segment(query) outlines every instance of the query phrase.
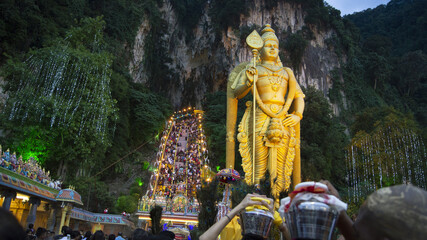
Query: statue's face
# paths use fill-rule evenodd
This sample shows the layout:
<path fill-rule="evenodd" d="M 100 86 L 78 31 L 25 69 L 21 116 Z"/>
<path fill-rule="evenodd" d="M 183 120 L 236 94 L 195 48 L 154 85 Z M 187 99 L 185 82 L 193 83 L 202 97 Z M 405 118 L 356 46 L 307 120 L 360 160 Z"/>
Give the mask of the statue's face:
<path fill-rule="evenodd" d="M 279 53 L 279 47 L 277 42 L 273 40 L 267 40 L 264 44 L 264 46 L 261 51 L 261 57 L 263 60 L 272 61 L 276 61 L 277 58 Z"/>

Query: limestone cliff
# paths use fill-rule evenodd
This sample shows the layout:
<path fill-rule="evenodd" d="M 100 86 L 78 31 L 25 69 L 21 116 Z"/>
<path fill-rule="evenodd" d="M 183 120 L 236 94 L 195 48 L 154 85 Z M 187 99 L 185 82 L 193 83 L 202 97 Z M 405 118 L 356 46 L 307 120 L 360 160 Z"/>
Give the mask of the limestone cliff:
<path fill-rule="evenodd" d="M 162 37 L 167 44 L 168 54 L 172 59 L 172 63 L 168 65 L 174 72 L 173 80 L 179 83 L 170 83 L 168 93 L 172 103 L 176 108 L 192 103 L 199 107 L 203 98 L 206 93 L 221 90 L 225 90 L 228 74 L 239 62 L 248 61 L 253 57 L 251 51 L 247 46 L 241 33 L 245 26 L 254 27 L 259 31 L 263 25 L 268 24 L 272 25 L 281 41 L 285 41 L 288 36 L 306 28 L 312 33 L 304 52 L 298 69 L 294 69 L 298 81 L 301 86 L 314 86 L 322 91 L 327 96 L 328 90 L 332 87 L 331 70 L 338 67 L 342 60 L 336 55 L 332 45 L 326 43 L 334 35 L 334 31 L 330 29 L 321 31 L 305 24 L 304 19 L 307 14 L 300 4 L 287 1 L 279 1 L 275 7 L 268 9 L 264 6 L 264 0 L 252 0 L 248 13 L 240 16 L 239 28 L 230 28 L 219 32 L 214 29 L 210 15 L 208 14 L 211 2 L 206 3 L 203 14 L 193 31 L 193 35 L 189 40 L 185 38 L 170 0 L 166 0 L 161 9 L 162 17 L 167 23 L 167 33 Z M 144 40 L 151 27 L 149 22 L 145 20 L 140 27 L 135 40 L 133 51 L 133 58 L 130 64 L 130 71 L 135 82 L 147 83 L 148 79 L 143 63 L 144 59 Z M 285 64 L 290 62 L 286 59 L 288 54 L 281 45 L 281 54 L 286 58 L 281 60 Z M 335 105 L 334 110 L 337 115 L 339 110 Z"/>

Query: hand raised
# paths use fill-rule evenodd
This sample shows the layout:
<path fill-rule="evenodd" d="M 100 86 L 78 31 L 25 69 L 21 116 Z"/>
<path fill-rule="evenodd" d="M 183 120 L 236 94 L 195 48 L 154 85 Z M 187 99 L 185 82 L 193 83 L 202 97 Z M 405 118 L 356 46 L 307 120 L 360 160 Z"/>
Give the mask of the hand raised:
<path fill-rule="evenodd" d="M 253 66 L 249 67 L 246 71 L 246 74 L 248 82 L 250 82 L 252 85 L 254 77 L 254 76 L 258 74 L 258 70 L 254 67 Z"/>
<path fill-rule="evenodd" d="M 339 194 L 338 192 L 332 184 L 327 180 L 322 180 L 319 182 L 325 184 L 328 188 L 328 193 L 332 195 L 333 195 L 339 199 L 341 199 Z"/>
<path fill-rule="evenodd" d="M 266 207 L 271 211 L 273 211 L 274 207 L 273 209 L 274 200 L 266 197 L 265 195 L 251 194 L 247 194 L 246 196 L 238 206 L 240 210 L 242 210 L 249 206 L 258 205 L 262 205 Z M 256 197 L 256 201 L 254 198 L 254 200 L 250 199 L 253 198 Z M 261 197 L 262 199 L 262 200 L 260 199 Z"/>

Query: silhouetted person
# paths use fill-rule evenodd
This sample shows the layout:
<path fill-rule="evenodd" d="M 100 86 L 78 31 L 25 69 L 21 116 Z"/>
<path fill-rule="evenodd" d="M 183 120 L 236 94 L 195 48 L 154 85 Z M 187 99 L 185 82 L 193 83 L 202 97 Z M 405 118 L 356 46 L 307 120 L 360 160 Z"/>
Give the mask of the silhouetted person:
<path fill-rule="evenodd" d="M 72 229 L 67 226 L 63 226 L 61 230 L 62 234 L 62 235 L 55 236 L 55 239 L 63 240 L 67 240 L 67 235 L 70 235 L 71 238 L 72 230 Z"/>
<path fill-rule="evenodd" d="M 0 239 L 3 240 L 24 240 L 26 239 L 26 235 L 24 230 L 15 217 L 8 211 L 3 208 L 0 207 Z"/>
<path fill-rule="evenodd" d="M 35 236 L 36 234 L 36 240 L 43 240 L 47 239 L 48 235 L 48 231 L 44 228 L 39 227 L 37 230 Z"/>
<path fill-rule="evenodd" d="M 82 240 L 90 240 L 92 235 L 90 231 L 87 231 L 84 236 Z"/>
<path fill-rule="evenodd" d="M 105 238 L 104 233 L 100 230 L 99 230 L 95 232 L 92 237 L 92 240 L 105 240 Z"/>
<path fill-rule="evenodd" d="M 33 233 L 31 234 L 35 234 L 34 225 L 30 223 L 28 226 L 28 229 L 26 230 L 29 230 Z"/>
<path fill-rule="evenodd" d="M 72 231 L 71 235 L 71 239 L 76 240 L 80 240 L 82 239 L 81 235 L 79 231 Z"/>
<path fill-rule="evenodd" d="M 134 240 L 147 240 L 149 236 L 148 232 L 147 232 L 144 230 L 140 228 L 137 229 L 133 232 L 132 237 L 131 239 Z"/>
<path fill-rule="evenodd" d="M 114 239 L 117 240 L 126 240 L 122 237 L 122 233 L 120 232 L 118 232 L 118 236 Z"/>
<path fill-rule="evenodd" d="M 164 237 L 169 238 L 167 239 L 174 240 L 175 238 L 175 234 L 173 232 L 169 231 L 163 231 L 161 232 L 157 235 Z"/>

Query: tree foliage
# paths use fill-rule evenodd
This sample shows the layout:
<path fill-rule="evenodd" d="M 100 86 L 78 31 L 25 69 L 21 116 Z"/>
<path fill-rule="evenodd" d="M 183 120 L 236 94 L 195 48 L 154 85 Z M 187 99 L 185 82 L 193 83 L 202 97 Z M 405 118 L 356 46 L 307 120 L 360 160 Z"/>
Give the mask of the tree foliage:
<path fill-rule="evenodd" d="M 82 20 L 81 27 L 74 28 L 69 31 L 65 40 L 58 39 L 52 46 L 30 51 L 24 62 L 17 60 L 9 60 L 3 69 L 6 81 L 5 91 L 9 95 L 3 112 L 2 112 L 4 124 L 10 131 L 5 139 L 6 143 L 14 141 L 18 149 L 23 149 L 19 147 L 23 142 L 15 142 L 23 136 L 27 136 L 36 129 L 41 133 L 50 131 L 50 134 L 33 134 L 33 138 L 24 141 L 43 141 L 52 148 L 47 149 L 49 156 L 44 153 L 46 162 L 59 164 L 61 169 L 58 175 L 65 171 L 68 164 L 77 159 L 87 159 L 103 151 L 111 144 L 110 140 L 108 125 L 110 121 L 115 119 L 115 109 L 109 86 L 110 77 L 111 55 L 101 49 L 102 39 L 102 30 L 104 23 L 101 18 Z M 82 167 L 90 167 L 87 161 L 80 161 Z M 65 146 L 73 142 L 74 149 Z M 58 146 L 65 147 L 59 151 Z M 21 137 L 15 133 L 22 133 Z M 26 149 L 31 152 L 35 149 Z M 56 148 L 52 143 L 56 142 Z"/>
<path fill-rule="evenodd" d="M 174 10 L 177 15 L 178 21 L 186 34 L 188 40 L 192 35 L 192 30 L 196 27 L 199 22 L 200 18 L 204 12 L 204 10 L 207 0 L 177 0 L 175 1 L 171 1 L 172 6 Z"/>
<path fill-rule="evenodd" d="M 422 138 L 419 134 L 421 132 L 419 126 L 412 115 L 403 113 L 391 107 L 384 107 L 380 108 L 370 108 L 360 113 L 356 116 L 356 120 L 351 129 L 355 133 L 350 146 L 348 148 L 347 160 L 348 172 L 348 193 L 349 200 L 358 203 L 360 199 L 364 199 L 371 193 L 379 188 L 404 183 L 410 183 L 418 187 L 425 189 L 427 185 L 426 176 L 427 168 L 425 158 L 427 151 Z"/>
<path fill-rule="evenodd" d="M 301 123 L 301 148 L 302 178 L 305 180 L 312 180 L 317 181 L 321 179 L 329 179 L 336 185 L 342 187 L 345 183 L 344 177 L 345 173 L 345 148 L 348 143 L 348 137 L 344 134 L 345 127 L 339 123 L 338 119 L 333 115 L 331 107 L 327 100 L 320 91 L 308 86 L 308 89 L 304 89 L 306 106 L 304 113 L 304 117 Z"/>
<path fill-rule="evenodd" d="M 240 15 L 244 15 L 248 13 L 248 6 L 245 0 L 213 0 L 209 10 L 209 14 L 212 19 L 213 25 L 214 23 L 214 28 L 220 31 L 225 30 L 229 27 L 236 28 L 239 26 L 240 20 Z"/>
<path fill-rule="evenodd" d="M 225 145 L 224 143 L 226 135 L 226 93 L 221 91 L 216 93 L 210 94 L 205 97 L 204 102 L 203 109 L 205 110 L 204 121 L 204 128 L 206 132 L 208 139 L 208 144 L 210 152 L 210 156 L 209 157 L 214 166 L 219 165 L 225 168 Z"/>
<path fill-rule="evenodd" d="M 197 198 L 200 205 L 200 212 L 198 216 L 199 224 L 199 228 L 201 232 L 205 232 L 215 223 L 215 219 L 218 211 L 217 207 L 217 203 L 220 199 L 220 194 L 218 190 L 218 186 L 219 182 L 215 180 L 209 183 L 203 182 L 201 189 L 197 191 Z"/>
<path fill-rule="evenodd" d="M 419 30 L 425 28 L 427 19 L 426 2 L 421 0 L 409 1 L 402 1 L 392 0 L 386 5 L 381 5 L 374 9 L 370 9 L 360 12 L 345 17 L 353 22 L 360 29 L 361 43 L 360 48 L 362 53 L 357 56 L 363 68 L 362 75 L 373 86 L 376 93 L 383 99 L 384 103 L 404 112 L 413 113 L 423 129 L 426 130 L 426 105 L 427 99 L 425 94 L 427 74 L 426 59 L 426 32 Z M 380 105 L 370 105 L 369 107 L 382 106 Z"/>
<path fill-rule="evenodd" d="M 419 50 L 425 52 L 427 51 L 426 46 L 426 32 L 421 30 L 427 28 L 427 3 L 423 0 L 404 1 L 392 0 L 386 5 L 381 5 L 373 9 L 368 9 L 361 12 L 346 16 L 346 17 L 356 24 L 360 31 L 363 40 L 375 35 L 385 36 L 391 41 L 393 45 L 392 49 L 393 55 L 403 55 L 404 53 Z"/>
<path fill-rule="evenodd" d="M 119 213 L 120 212 L 133 213 L 137 210 L 137 207 L 139 195 L 125 195 L 118 197 L 118 198 L 116 202 L 115 207 Z"/>
<path fill-rule="evenodd" d="M 166 98 L 154 93 L 144 89 L 140 86 L 130 90 L 130 103 L 133 107 L 131 110 L 131 116 L 130 121 L 134 129 L 144 129 L 144 131 L 135 131 L 130 134 L 132 141 L 137 143 L 149 140 L 154 136 L 159 134 L 164 126 L 164 121 L 171 115 L 172 111 L 169 103 Z"/>
<path fill-rule="evenodd" d="M 301 63 L 304 52 L 308 44 L 308 41 L 303 37 L 301 32 L 298 32 L 294 34 L 290 34 L 287 38 L 284 45 L 284 49 L 289 53 L 289 57 L 291 61 L 292 67 L 296 71 L 301 68 L 300 67 Z"/>

